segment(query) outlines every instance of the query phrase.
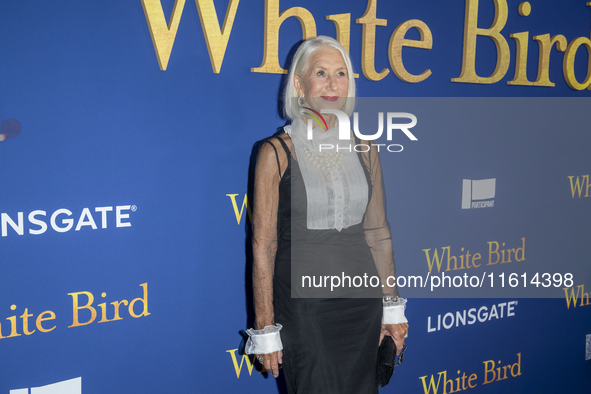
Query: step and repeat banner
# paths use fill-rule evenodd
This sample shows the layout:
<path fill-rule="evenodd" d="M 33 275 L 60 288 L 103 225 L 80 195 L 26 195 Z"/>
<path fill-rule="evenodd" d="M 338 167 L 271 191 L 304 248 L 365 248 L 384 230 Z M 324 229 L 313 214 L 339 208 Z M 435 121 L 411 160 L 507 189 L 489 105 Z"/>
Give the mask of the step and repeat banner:
<path fill-rule="evenodd" d="M 379 144 L 400 292 L 409 298 L 407 311 L 410 327 L 405 360 L 382 393 L 587 393 L 591 384 L 591 39 L 591 4 L 583 0 L 449 0 L 198 0 L 0 1 L 0 394 L 213 393 L 286 393 L 282 375 L 276 380 L 244 352 L 244 330 L 253 326 L 250 235 L 252 178 L 257 142 L 285 126 L 278 102 L 290 60 L 301 40 L 323 34 L 338 39 L 351 54 L 359 96 L 358 129 L 365 135 L 375 134 L 381 121 L 384 133 L 373 143 Z"/>

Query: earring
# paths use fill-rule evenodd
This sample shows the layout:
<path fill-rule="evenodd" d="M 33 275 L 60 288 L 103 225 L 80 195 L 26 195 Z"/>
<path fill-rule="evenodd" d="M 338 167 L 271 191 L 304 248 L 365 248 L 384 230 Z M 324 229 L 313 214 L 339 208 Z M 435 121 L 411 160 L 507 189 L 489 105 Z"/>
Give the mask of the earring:
<path fill-rule="evenodd" d="M 302 107 L 305 105 L 305 99 L 301 96 L 299 96 L 297 101 L 299 106 Z"/>

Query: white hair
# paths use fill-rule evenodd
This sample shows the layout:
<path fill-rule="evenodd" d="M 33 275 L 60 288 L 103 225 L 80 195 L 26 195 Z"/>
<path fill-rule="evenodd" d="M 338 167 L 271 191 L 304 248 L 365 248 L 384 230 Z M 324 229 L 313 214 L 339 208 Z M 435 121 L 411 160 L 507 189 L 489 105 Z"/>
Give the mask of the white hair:
<path fill-rule="evenodd" d="M 346 65 L 349 80 L 348 93 L 348 99 L 343 110 L 349 117 L 353 112 L 355 104 L 356 90 L 351 61 L 349 56 L 344 47 L 336 40 L 330 37 L 324 36 L 316 36 L 318 37 L 308 39 L 301 44 L 294 55 L 289 71 L 283 97 L 283 110 L 285 117 L 291 120 L 299 116 L 299 106 L 297 102 L 298 97 L 299 97 L 294 85 L 294 75 L 301 76 L 307 69 L 308 65 L 308 61 L 313 52 L 320 48 L 327 47 L 332 47 L 340 52 Z"/>

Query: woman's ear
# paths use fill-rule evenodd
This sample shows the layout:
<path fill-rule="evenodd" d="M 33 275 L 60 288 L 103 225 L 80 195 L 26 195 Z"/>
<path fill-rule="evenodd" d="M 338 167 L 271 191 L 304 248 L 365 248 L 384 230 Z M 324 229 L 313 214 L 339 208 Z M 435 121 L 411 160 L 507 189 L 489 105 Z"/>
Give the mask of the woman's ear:
<path fill-rule="evenodd" d="M 303 88 L 302 88 L 300 76 L 296 75 L 294 75 L 294 86 L 297 92 L 299 97 L 304 97 L 304 95 Z"/>

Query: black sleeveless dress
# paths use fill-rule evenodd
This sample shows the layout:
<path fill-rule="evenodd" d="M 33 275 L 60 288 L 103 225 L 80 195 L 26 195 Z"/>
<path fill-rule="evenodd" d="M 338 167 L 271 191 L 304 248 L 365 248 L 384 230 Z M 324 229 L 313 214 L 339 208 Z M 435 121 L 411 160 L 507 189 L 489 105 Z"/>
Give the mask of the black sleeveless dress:
<path fill-rule="evenodd" d="M 279 186 L 278 227 L 278 246 L 276 256 L 273 288 L 275 321 L 283 325 L 281 336 L 283 344 L 283 368 L 289 394 L 306 394 L 313 393 L 332 394 L 374 394 L 378 392 L 375 382 L 375 375 L 382 314 L 381 289 L 369 289 L 368 298 L 291 298 L 292 266 L 302 260 L 306 264 L 333 268 L 344 261 L 359 274 L 377 275 L 375 264 L 364 235 L 362 223 L 340 230 L 307 230 L 307 206 L 305 185 L 297 162 L 292 156 L 284 141 L 278 138 L 288 157 L 288 166 L 281 179 Z M 365 171 L 371 198 L 371 181 L 368 172 L 362 162 Z"/>

